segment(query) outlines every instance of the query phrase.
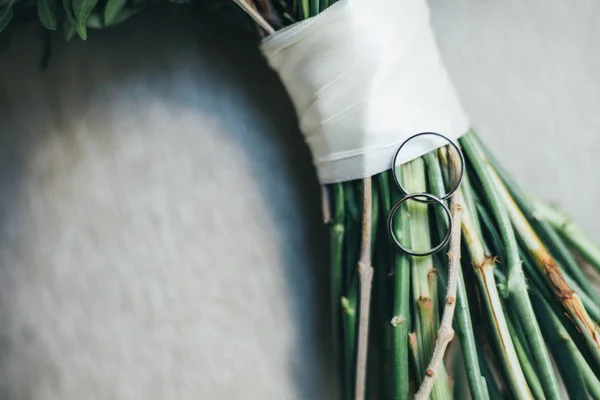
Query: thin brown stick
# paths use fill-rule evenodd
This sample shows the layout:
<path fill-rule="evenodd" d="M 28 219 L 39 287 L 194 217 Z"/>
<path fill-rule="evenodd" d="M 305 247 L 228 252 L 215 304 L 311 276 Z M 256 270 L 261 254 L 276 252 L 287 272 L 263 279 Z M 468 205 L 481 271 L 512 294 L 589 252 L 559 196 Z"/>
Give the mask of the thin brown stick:
<path fill-rule="evenodd" d="M 246 0 L 232 0 L 241 8 L 260 26 L 266 31 L 269 35 L 275 33 L 275 30 L 256 9 L 253 4 L 251 4 Z"/>
<path fill-rule="evenodd" d="M 358 263 L 358 268 L 360 283 L 360 292 L 358 338 L 355 390 L 355 400 L 364 400 L 365 396 L 368 341 L 370 304 L 372 286 L 373 270 L 371 263 L 372 218 L 372 182 L 370 177 L 363 179 L 363 208 L 362 229 L 361 250 L 360 259 Z"/>
<path fill-rule="evenodd" d="M 461 192 L 457 191 L 451 198 L 452 220 L 452 227 L 450 241 L 448 282 L 445 305 L 441 322 L 432 358 L 426 370 L 425 376 L 418 391 L 415 395 L 414 400 L 424 400 L 428 399 L 433 388 L 447 347 L 454 337 L 454 331 L 452 327 L 452 323 L 456 304 L 456 297 L 461 254 L 461 228 L 462 206 L 463 201 Z"/>
<path fill-rule="evenodd" d="M 268 23 L 277 30 L 282 28 L 282 24 L 276 12 L 271 0 L 256 0 L 256 4 L 260 11 L 263 16 Z"/>
<path fill-rule="evenodd" d="M 326 185 L 322 185 L 321 187 L 322 201 L 322 210 L 323 220 L 325 224 L 327 224 L 331 222 L 332 218 L 332 214 L 330 200 L 330 194 L 328 189 Z"/>

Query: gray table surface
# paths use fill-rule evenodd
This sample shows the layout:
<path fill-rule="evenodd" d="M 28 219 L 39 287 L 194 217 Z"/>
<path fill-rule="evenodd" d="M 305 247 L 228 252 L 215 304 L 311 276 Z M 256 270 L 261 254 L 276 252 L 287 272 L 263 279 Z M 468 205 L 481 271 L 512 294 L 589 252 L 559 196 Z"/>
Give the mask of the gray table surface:
<path fill-rule="evenodd" d="M 319 190 L 308 153 L 296 129 L 294 113 L 280 84 L 257 52 L 254 39 L 211 18 L 173 7 L 140 16 L 117 29 L 93 34 L 87 43 L 57 44 L 50 69 L 43 74 L 36 68 L 41 50 L 38 32 L 31 26 L 19 28 L 9 46 L 0 52 L 0 399 L 34 400 L 62 399 L 325 399 L 334 396 L 327 339 L 327 234 L 320 220 Z M 446 64 L 474 125 L 514 177 L 530 192 L 560 204 L 596 239 L 600 241 L 598 169 L 600 165 L 600 56 L 596 48 L 600 31 L 600 3 L 589 0 L 505 0 L 431 1 L 434 24 Z"/>

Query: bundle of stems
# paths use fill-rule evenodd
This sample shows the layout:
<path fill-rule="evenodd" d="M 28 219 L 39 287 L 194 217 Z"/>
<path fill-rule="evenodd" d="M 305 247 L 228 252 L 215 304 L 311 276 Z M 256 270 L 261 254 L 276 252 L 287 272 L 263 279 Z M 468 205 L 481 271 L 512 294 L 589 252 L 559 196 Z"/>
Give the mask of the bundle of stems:
<path fill-rule="evenodd" d="M 465 179 L 459 191 L 462 200 L 462 219 L 463 255 L 457 281 L 456 308 L 453 324 L 461 350 L 437 370 L 428 369 L 436 343 L 441 337 L 440 316 L 450 299 L 441 300 L 442 287 L 449 285 L 448 258 L 445 254 L 423 257 L 412 257 L 398 250 L 391 242 L 384 223 L 394 202 L 402 196 L 387 172 L 374 176 L 371 196 L 374 202 L 370 207 L 365 207 L 364 184 L 354 181 L 332 185 L 328 188 L 331 201 L 331 243 L 332 305 L 334 312 L 334 341 L 339 344 L 343 398 L 365 398 L 356 394 L 362 387 L 357 382 L 357 335 L 364 285 L 359 286 L 361 270 L 357 249 L 360 243 L 361 209 L 370 208 L 374 275 L 370 324 L 369 361 L 366 365 L 367 398 L 403 399 L 411 397 L 424 380 L 432 376 L 437 378 L 431 394 L 432 399 L 468 398 L 467 388 L 452 378 L 465 374 L 470 397 L 478 399 L 514 397 L 520 399 L 564 398 L 563 386 L 571 399 L 600 398 L 600 337 L 597 287 L 592 284 L 582 261 L 599 270 L 598 249 L 576 228 L 554 209 L 530 200 L 501 169 L 474 133 L 470 132 L 459 140 L 466 159 Z M 448 223 L 443 213 L 428 210 L 426 204 L 412 203 L 395 216 L 395 235 L 414 248 L 428 248 L 444 234 Z M 444 193 L 454 184 L 448 178 L 450 150 L 440 149 L 398 168 L 405 187 Z"/>
<path fill-rule="evenodd" d="M 393 205 L 405 195 L 395 184 L 389 171 L 365 179 L 326 185 L 326 221 L 330 228 L 332 328 L 342 399 L 397 399 L 417 398 L 450 399 L 562 399 L 566 394 L 573 399 L 600 398 L 600 312 L 597 289 L 589 275 L 592 270 L 600 271 L 600 250 L 578 229 L 558 211 L 525 195 L 505 172 L 474 132 L 468 132 L 459 141 L 465 159 L 463 183 L 450 200 L 454 224 L 449 251 L 427 256 L 411 256 L 399 249 L 390 238 L 386 222 Z M 418 201 L 407 201 L 393 217 L 394 236 L 405 246 L 414 249 L 429 249 L 449 232 L 449 219 L 441 208 Z M 413 192 L 427 192 L 442 196 L 456 184 L 459 165 L 455 151 L 446 146 L 396 168 L 403 186 Z M 266 36 L 294 22 L 313 17 L 331 5 L 336 0 L 235 0 Z M 449 341 L 454 351 L 444 352 Z"/>

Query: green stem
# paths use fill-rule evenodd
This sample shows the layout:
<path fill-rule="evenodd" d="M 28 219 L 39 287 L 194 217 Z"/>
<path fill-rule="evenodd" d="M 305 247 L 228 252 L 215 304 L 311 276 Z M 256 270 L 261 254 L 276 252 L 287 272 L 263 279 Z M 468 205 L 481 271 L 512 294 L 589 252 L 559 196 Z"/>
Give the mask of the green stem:
<path fill-rule="evenodd" d="M 474 333 L 465 283 L 462 271 L 460 270 L 457 291 L 457 307 L 455 317 L 454 326 L 461 348 L 464 360 L 464 366 L 472 399 L 477 400 L 490 398 L 483 379 L 477 352 Z"/>
<path fill-rule="evenodd" d="M 474 214 L 477 209 L 477 203 L 474 196 L 470 195 L 475 193 L 472 186 L 471 181 L 470 175 L 466 169 L 463 177 L 463 181 L 461 184 L 464 193 L 466 193 L 465 202 L 469 208 Z M 480 221 L 476 218 L 474 222 L 475 229 L 477 233 L 481 236 L 482 232 Z"/>
<path fill-rule="evenodd" d="M 576 347 L 571 338 L 569 345 L 574 353 L 576 361 L 578 366 L 577 371 L 582 374 L 585 383 L 588 391 L 594 400 L 600 400 L 600 382 L 594 372 L 581 353 L 577 347 Z"/>
<path fill-rule="evenodd" d="M 582 289 L 597 303 L 599 302 L 597 291 L 590 282 L 581 269 L 579 261 L 575 260 L 572 253 L 566 246 L 558 232 L 562 230 L 565 224 L 572 226 L 577 233 L 569 237 L 581 237 L 587 248 L 596 253 L 600 262 L 600 249 L 591 242 L 580 229 L 575 226 L 566 216 L 556 209 L 529 197 L 525 195 L 509 174 L 504 170 L 500 164 L 477 136 L 473 134 L 473 137 L 502 181 L 527 219 L 546 245 L 553 255 L 563 267 L 565 272 L 572 276 Z M 600 270 L 600 264 L 595 263 L 595 267 Z"/>
<path fill-rule="evenodd" d="M 457 301 L 453 325 L 459 340 L 464 361 L 464 366 L 471 395 L 474 400 L 483 400 L 489 398 L 482 376 L 476 347 L 474 333 L 472 325 L 468 299 L 462 269 L 458 272 Z M 423 157 L 427 164 L 428 179 L 430 188 L 430 192 L 439 195 L 445 193 L 444 176 L 441 167 L 442 160 L 445 160 L 446 166 L 448 170 L 447 151 L 444 158 L 439 158 L 434 155 L 436 153 L 429 153 Z M 448 227 L 448 223 L 444 211 L 439 207 L 435 207 L 437 225 L 440 230 L 440 237 L 446 234 Z M 446 184 L 452 184 L 447 176 L 446 176 Z M 469 201 L 465 198 L 464 200 L 468 208 Z M 463 189 L 465 183 L 467 180 L 463 181 Z"/>
<path fill-rule="evenodd" d="M 356 341 L 357 331 L 356 333 L 358 285 L 356 282 L 351 288 L 348 297 L 342 297 L 341 301 L 342 313 L 342 321 L 344 332 L 344 378 L 343 380 L 344 392 L 343 399 L 349 399 L 353 398 L 354 388 L 354 378 L 356 354 Z"/>
<path fill-rule="evenodd" d="M 490 317 L 491 329 L 499 349 L 498 355 L 507 379 L 509 386 L 514 397 L 519 400 L 532 398 L 529 388 L 518 359 L 504 314 L 493 271 L 493 260 L 485 254 L 484 247 L 473 223 L 474 218 L 467 206 L 465 204 L 462 225 L 464 240 L 481 289 L 481 297 Z"/>
<path fill-rule="evenodd" d="M 478 201 L 476 203 L 476 208 L 479 221 L 480 220 L 482 228 L 482 234 L 485 241 L 491 248 L 495 257 L 496 255 L 500 260 L 504 260 L 506 255 L 505 253 L 505 249 L 503 245 L 502 239 L 496 229 L 492 219 L 489 215 L 484 206 Z"/>
<path fill-rule="evenodd" d="M 489 170 L 489 164 L 484 163 L 485 157 L 478 149 L 469 135 L 465 135 L 460 141 L 469 160 L 478 177 L 496 222 L 502 238 L 507 257 L 507 268 L 508 276 L 507 287 L 512 308 L 520 320 L 531 350 L 533 360 L 547 399 L 560 400 L 560 388 L 554 372 L 551 360 L 546 347 L 530 301 L 519 255 L 518 245 L 508 212 L 499 195 L 500 189 Z"/>
<path fill-rule="evenodd" d="M 596 251 L 600 261 L 600 249 L 591 242 L 566 216 L 556 209 L 539 201 L 525 195 L 511 177 L 502 167 L 477 136 L 473 134 L 472 137 L 478 145 L 480 150 L 486 155 L 488 161 L 491 165 L 491 169 L 495 171 L 494 175 L 504 182 L 503 188 L 509 193 L 527 221 L 529 221 L 535 232 L 539 234 L 548 249 L 552 249 L 551 253 L 556 257 L 565 273 L 565 279 L 569 287 L 573 288 L 581 296 L 588 311 L 597 322 L 600 315 L 597 305 L 599 301 L 597 291 L 582 271 L 579 264 L 556 231 L 555 227 L 560 231 L 565 224 L 572 225 L 574 229 L 579 231 L 578 236 L 585 237 L 586 244 L 592 251 Z"/>
<path fill-rule="evenodd" d="M 543 231 L 543 236 L 544 242 L 549 249 L 552 249 L 552 253 L 560 264 L 566 275 L 571 276 L 578 286 L 588 295 L 597 299 L 598 297 L 595 289 L 583 272 L 579 264 L 575 259 L 573 255 L 566 245 L 564 241 L 556 231 L 546 221 L 540 220 L 535 220 L 535 214 L 529 216 L 522 207 L 520 207 L 524 212 L 529 221 L 531 222 L 533 227 Z"/>
<path fill-rule="evenodd" d="M 486 388 L 489 395 L 488 399 L 493 400 L 501 400 L 507 397 L 502 394 L 493 372 L 492 371 L 492 362 L 489 358 L 485 356 L 485 352 L 482 345 L 479 340 L 476 341 L 476 345 L 478 357 L 481 362 L 480 366 L 482 373 L 482 381 Z"/>
<path fill-rule="evenodd" d="M 370 314 L 368 332 L 368 351 L 367 370 L 366 374 L 368 379 L 366 385 L 368 391 L 365 398 L 379 398 L 383 386 L 380 384 L 384 381 L 385 375 L 383 369 L 385 366 L 384 360 L 385 352 L 385 343 L 383 333 L 383 326 L 380 322 L 380 311 L 384 311 L 385 305 L 385 289 L 384 285 L 385 273 L 381 268 L 375 268 L 375 262 L 371 260 L 372 284 L 370 304 Z M 379 200 L 378 180 L 372 179 L 371 202 L 371 222 L 370 260 L 375 259 L 375 253 L 381 251 L 377 246 L 380 207 Z M 383 256 L 377 253 L 377 259 Z"/>
<path fill-rule="evenodd" d="M 581 253 L 598 272 L 600 272 L 600 248 L 566 215 L 554 207 L 545 204 L 539 201 L 533 200 L 536 216 L 548 222 L 552 227 L 558 231 L 567 242 Z"/>
<path fill-rule="evenodd" d="M 517 333 L 514 324 L 509 318 L 507 321 L 509 330 L 522 368 L 527 381 L 534 397 L 541 400 L 545 399 L 544 393 L 542 387 L 528 356 L 527 350 L 525 348 L 525 343 L 526 341 L 522 334 Z"/>
<path fill-rule="evenodd" d="M 527 254 L 522 251 L 520 246 L 520 257 L 523 261 L 524 266 L 530 280 L 539 291 L 543 292 L 549 301 L 554 301 L 554 299 L 550 292 L 541 275 L 539 270 L 532 266 L 528 259 Z M 480 218 L 484 221 L 483 225 L 488 236 L 493 237 L 492 241 L 496 243 L 500 242 L 499 237 L 485 210 L 481 205 L 478 208 Z M 595 321 L 600 321 L 600 312 L 596 303 L 586 295 L 585 291 L 581 291 L 581 298 L 586 309 Z M 568 275 L 564 275 L 568 284 L 574 289 L 579 292 L 579 288 L 575 282 L 570 279 Z"/>
<path fill-rule="evenodd" d="M 556 301 L 556 298 L 552 290 L 546 282 L 539 269 L 534 264 L 533 255 L 532 257 L 522 245 L 520 251 L 521 256 L 530 281 L 536 292 L 540 294 L 544 298 L 546 302 L 552 309 L 555 315 L 559 317 L 563 325 L 569 332 L 571 336 L 581 350 L 579 351 L 586 351 L 585 356 L 592 360 L 594 360 L 586 345 L 585 339 L 578 330 L 577 326 L 573 324 L 568 314 L 565 313 L 561 303 Z"/>
<path fill-rule="evenodd" d="M 344 255 L 343 288 L 346 292 L 354 282 L 357 274 L 356 267 L 359 259 L 360 243 L 360 220 L 361 218 L 357 198 L 360 194 L 361 189 L 355 181 L 343 183 L 344 189 L 345 213 L 344 226 Z"/>
<path fill-rule="evenodd" d="M 342 321 L 344 352 L 344 376 L 343 380 L 344 392 L 343 399 L 349 399 L 354 397 L 356 355 L 357 347 L 357 328 L 359 285 L 357 266 L 359 259 L 361 217 L 357 199 L 362 193 L 360 181 L 343 182 L 344 188 L 345 223 L 344 234 L 344 253 L 343 290 L 346 296 L 341 299 L 342 311 Z"/>
<path fill-rule="evenodd" d="M 437 336 L 437 331 L 439 324 L 439 313 L 437 299 L 437 279 L 431 255 L 424 257 L 411 257 L 411 267 L 413 300 L 416 306 L 415 321 L 416 335 L 420 362 L 417 369 L 418 380 L 422 377 L 433 352 Z M 431 248 L 428 209 L 427 204 L 416 201 L 407 201 L 407 208 L 410 215 L 410 234 L 411 248 L 417 251 L 421 251 Z M 426 192 L 425 167 L 423 159 L 419 158 L 403 165 L 403 174 L 406 187 L 415 192 Z M 439 378 L 434 386 L 431 396 L 434 399 L 449 399 L 451 396 L 446 377 L 446 369 L 442 368 L 439 374 Z"/>
<path fill-rule="evenodd" d="M 458 273 L 460 269 L 461 249 L 461 226 L 460 222 L 462 215 L 462 206 L 463 202 L 461 193 L 457 192 L 450 200 L 451 218 L 455 223 L 452 227 L 450 233 L 448 256 L 448 280 L 442 316 L 432 357 L 427 367 L 427 372 L 420 387 L 415 395 L 415 399 L 423 400 L 427 400 L 437 379 L 442 366 L 447 347 L 454 337 L 454 330 L 452 327 L 456 306 L 456 302 L 458 279 Z M 450 382 L 450 390 L 452 391 L 454 385 Z"/>
<path fill-rule="evenodd" d="M 503 169 L 499 163 L 475 135 L 474 137 L 480 148 L 486 156 L 496 173 L 504 183 L 520 209 L 534 229 L 563 268 L 566 273 L 570 275 L 589 296 L 596 298 L 596 290 L 589 283 L 578 263 L 558 233 L 543 217 L 545 205 L 532 200 L 524 194 L 517 184 L 513 180 Z"/>
<path fill-rule="evenodd" d="M 578 283 L 576 282 L 569 276 L 565 274 L 565 279 L 567 283 L 574 291 L 578 293 L 585 308 L 591 318 L 596 322 L 600 322 L 600 310 L 598 307 L 598 302 L 590 297 L 584 289 L 580 287 Z"/>
<path fill-rule="evenodd" d="M 332 217 L 330 228 L 330 232 L 331 280 L 332 330 L 334 348 L 339 374 L 343 365 L 339 343 L 341 339 L 341 332 L 340 328 L 341 316 L 341 304 L 342 292 L 344 241 L 344 215 L 345 211 L 344 202 L 344 189 L 342 184 L 335 184 L 330 186 L 331 191 Z"/>
<path fill-rule="evenodd" d="M 373 274 L 372 259 L 373 207 L 372 201 L 373 199 L 372 178 L 368 177 L 361 180 L 363 186 L 362 195 L 362 212 L 361 227 L 360 256 L 357 267 L 360 289 L 359 312 L 358 337 L 356 362 L 355 387 L 355 395 L 357 400 L 364 400 L 366 395 L 367 370 L 368 358 L 370 318 Z"/>
<path fill-rule="evenodd" d="M 410 260 L 409 256 L 396 250 L 394 257 L 394 315 L 391 321 L 393 328 L 393 349 L 394 353 L 393 362 L 394 380 L 395 384 L 394 399 L 409 399 L 409 389 L 408 337 L 410 326 Z M 408 234 L 408 228 L 403 228 L 399 230 L 406 230 Z"/>
<path fill-rule="evenodd" d="M 393 316 L 391 320 L 391 324 L 393 328 L 393 350 L 392 369 L 394 386 L 392 397 L 395 400 L 408 400 L 410 387 L 409 364 L 409 333 L 411 324 L 410 305 L 410 257 L 396 248 L 393 253 L 394 267 L 393 265 L 394 281 L 394 299 Z M 410 237 L 409 216 L 404 207 L 395 215 L 394 226 L 394 233 L 401 242 L 410 248 Z M 398 201 L 400 196 L 395 196 L 394 201 Z M 399 174 L 401 180 L 403 177 Z"/>
<path fill-rule="evenodd" d="M 301 6 L 302 16 L 301 20 L 309 19 L 311 10 L 310 7 L 310 0 L 301 0 Z"/>
<path fill-rule="evenodd" d="M 377 186 L 376 182 L 373 186 L 372 195 L 372 209 L 371 211 L 372 215 L 371 217 L 372 221 L 371 230 L 372 228 L 371 237 L 371 252 L 370 257 L 372 258 L 374 255 L 378 229 L 379 223 L 379 191 L 377 190 Z"/>
<path fill-rule="evenodd" d="M 320 4 L 320 0 L 310 0 L 310 11 L 311 17 L 314 16 L 318 15 L 320 12 L 320 8 L 321 8 Z"/>
<path fill-rule="evenodd" d="M 584 369 L 578 364 L 577 355 L 579 351 L 571 339 L 570 336 L 543 298 L 540 293 L 534 293 L 533 298 L 534 304 L 538 313 L 540 322 L 544 328 L 544 332 L 550 348 L 553 352 L 556 362 L 561 374 L 570 398 L 575 399 L 588 399 L 589 395 L 586 387 L 586 383 L 583 377 Z M 597 377 L 594 381 L 598 382 Z"/>
<path fill-rule="evenodd" d="M 388 172 L 384 172 L 375 176 L 379 195 L 379 206 L 381 223 L 378 234 L 380 238 L 374 246 L 376 250 L 375 259 L 377 265 L 375 269 L 374 297 L 374 335 L 372 335 L 375 346 L 379 352 L 381 367 L 378 377 L 383 397 L 388 398 L 393 397 L 395 376 L 393 369 L 393 338 L 392 333 L 393 327 L 389 324 L 393 314 L 393 293 L 390 279 L 388 275 L 394 268 L 393 243 L 388 236 L 387 229 L 387 218 L 392 207 L 390 186 Z"/>
<path fill-rule="evenodd" d="M 570 287 L 558 266 L 537 236 L 522 213 L 514 202 L 507 190 L 502 184 L 498 176 L 494 174 L 494 179 L 500 189 L 500 197 L 506 206 L 513 224 L 522 242 L 532 256 L 535 263 L 556 296 L 584 338 L 590 351 L 596 361 L 600 366 L 600 328 L 590 317 L 579 295 Z"/>

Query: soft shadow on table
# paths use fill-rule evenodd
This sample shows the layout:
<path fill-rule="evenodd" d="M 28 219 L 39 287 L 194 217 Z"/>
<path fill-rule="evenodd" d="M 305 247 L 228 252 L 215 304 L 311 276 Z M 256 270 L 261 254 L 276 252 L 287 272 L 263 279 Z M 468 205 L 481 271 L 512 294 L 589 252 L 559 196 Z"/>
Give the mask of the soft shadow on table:
<path fill-rule="evenodd" d="M 23 176 L 28 175 L 31 150 L 48 139 L 44 123 L 51 114 L 55 131 L 69 125 L 74 117 L 89 110 L 89 96 L 141 79 L 139 84 L 156 90 L 161 100 L 175 107 L 200 109 L 204 115 L 218 115 L 218 124 L 237 151 L 223 154 L 226 163 L 235 163 L 239 151 L 249 160 L 248 164 L 260 190 L 260 198 L 270 212 L 278 242 L 274 244 L 286 265 L 305 268 L 302 272 L 289 267 L 282 272 L 290 295 L 294 337 L 294 343 L 289 365 L 282 365 L 297 381 L 294 394 L 288 397 L 301 399 L 332 398 L 333 382 L 329 328 L 329 313 L 327 249 L 328 239 L 326 228 L 322 223 L 320 191 L 307 149 L 297 129 L 293 109 L 275 74 L 268 69 L 257 49 L 257 39 L 250 34 L 231 28 L 213 16 L 203 16 L 184 7 L 171 6 L 151 11 L 112 30 L 92 33 L 86 44 L 76 40 L 64 45 L 59 34 L 54 37 L 54 53 L 47 72 L 36 71 L 42 48 L 37 32 L 31 27 L 24 28 L 3 52 L 0 67 L 4 77 L 0 82 L 0 265 L 0 286 L 20 287 L 22 276 L 11 269 L 11 262 L 23 250 L 12 238 L 28 236 L 12 213 L 20 202 L 30 200 L 22 198 Z M 50 352 L 27 353 L 28 338 L 37 334 L 13 325 L 15 288 L 0 294 L 0 319 L 5 327 L 0 338 L 0 370 L 7 372 L 15 369 L 9 364 L 22 357 L 51 366 L 58 362 Z M 19 378 L 18 389 L 13 388 L 10 381 L 1 382 L 0 394 L 20 393 L 31 399 L 41 398 L 35 388 L 27 388 L 27 382 L 51 380 L 50 386 L 68 378 L 38 376 L 43 369 L 31 373 L 16 368 L 29 376 Z M 203 74 L 200 80 L 214 96 L 199 95 L 205 88 L 177 91 L 177 82 L 164 82 L 161 73 L 179 68 L 184 71 L 173 79 L 184 79 L 199 70 Z M 222 196 L 245 196 L 235 192 L 230 182 Z M 70 109 L 64 110 L 64 96 L 77 95 L 78 101 L 68 101 Z M 315 365 L 305 365 L 306 353 L 316 354 Z M 307 274 L 310 290 L 295 281 Z M 47 171 L 48 179 L 60 179 L 60 171 Z M 31 101 L 30 113 L 25 115 L 23 101 Z M 308 261 L 306 266 L 298 264 L 299 254 Z M 240 272 L 252 269 L 252 265 L 239 265 Z M 24 100 L 9 98 L 22 91 Z M 296 199 L 293 204 L 279 200 L 283 197 Z M 19 115 L 11 114 L 16 102 Z M 43 93 L 40 101 L 31 93 Z M 65 162 L 64 170 L 76 167 Z M 225 102 L 211 100 L 226 96 Z M 188 184 L 202 186 L 202 180 Z M 172 136 L 176 139 L 176 132 L 164 132 Z M 20 124 L 19 119 L 32 119 Z M 23 206 L 34 210 L 36 205 Z M 290 227 L 290 220 L 299 225 Z M 191 49 L 198 54 L 187 54 Z M 245 398 L 254 398 L 249 392 Z"/>

